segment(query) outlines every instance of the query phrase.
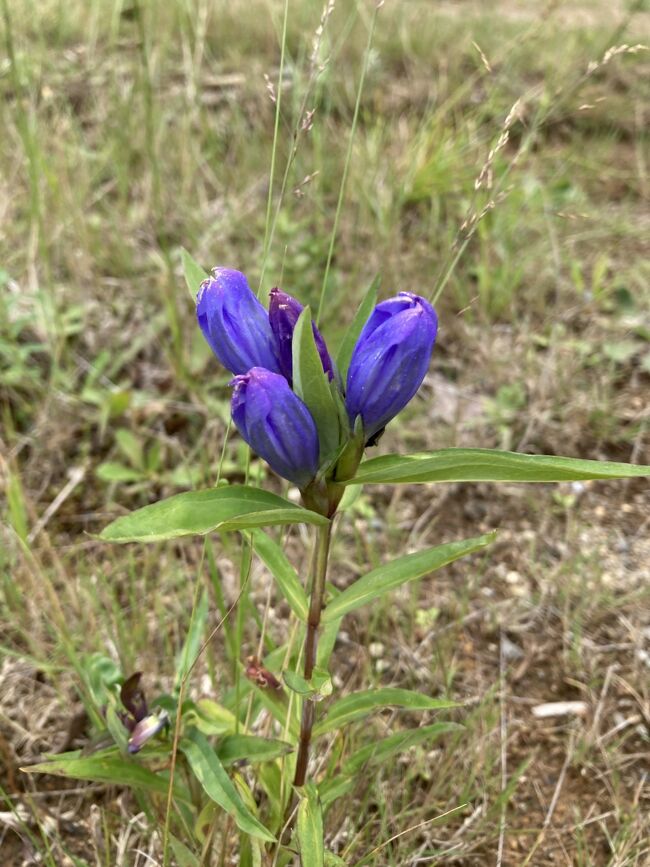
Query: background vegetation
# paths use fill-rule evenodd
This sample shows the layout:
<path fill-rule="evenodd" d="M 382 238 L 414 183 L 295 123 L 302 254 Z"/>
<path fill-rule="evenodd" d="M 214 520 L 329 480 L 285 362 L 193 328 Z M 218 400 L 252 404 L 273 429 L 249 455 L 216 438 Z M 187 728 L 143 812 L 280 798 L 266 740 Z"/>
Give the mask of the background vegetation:
<path fill-rule="evenodd" d="M 621 2 L 392 2 L 375 14 L 372 2 L 320 3 L 290 0 L 282 58 L 283 4 L 269 0 L 65 0 L 1 0 L 3 53 L 0 57 L 0 286 L 0 771 L 2 864 L 159 864 L 161 840 L 156 818 L 127 792 L 23 775 L 18 768 L 89 739 L 89 698 L 81 687 L 101 654 L 126 673 L 142 669 L 150 692 L 171 689 L 198 581 L 209 587 L 208 631 L 237 597 L 240 550 L 236 541 L 214 539 L 202 560 L 202 543 L 114 548 L 93 537 L 115 515 L 187 487 L 214 484 L 218 467 L 226 478 L 241 479 L 243 443 L 226 435 L 228 382 L 200 336 L 182 275 L 181 246 L 206 267 L 224 263 L 241 269 L 266 292 L 277 283 L 317 309 L 323 296 L 322 329 L 334 344 L 371 279 L 380 272 L 384 295 L 404 288 L 439 297 L 441 330 L 432 368 L 418 399 L 385 436 L 395 451 L 466 444 L 650 463 L 647 432 L 650 373 L 648 166 L 649 7 Z M 565 486 L 462 486 L 372 489 L 341 522 L 337 542 L 338 586 L 399 552 L 500 527 L 499 541 L 481 558 L 459 563 L 350 621 L 333 658 L 337 689 L 394 684 L 447 693 L 466 707 L 449 715 L 466 728 L 374 771 L 327 815 L 327 844 L 351 864 L 643 865 L 650 851 L 648 756 L 650 633 L 648 488 L 641 481 Z M 249 594 L 210 645 L 192 679 L 192 695 L 219 697 L 231 684 L 235 661 L 285 638 L 288 619 L 265 570 L 254 562 Z M 401 724 L 392 713 L 331 746 L 330 760 Z M 576 701 L 573 713 L 539 718 L 540 703 Z M 237 863 L 227 833 L 214 846 L 223 863 Z M 299 539 L 288 536 L 287 551 L 297 557 Z"/>

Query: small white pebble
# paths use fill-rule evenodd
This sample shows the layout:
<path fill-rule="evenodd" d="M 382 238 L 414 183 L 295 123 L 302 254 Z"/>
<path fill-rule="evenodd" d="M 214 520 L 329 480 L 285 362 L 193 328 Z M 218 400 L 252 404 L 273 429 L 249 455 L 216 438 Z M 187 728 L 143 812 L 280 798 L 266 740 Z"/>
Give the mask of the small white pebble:
<path fill-rule="evenodd" d="M 537 705 L 532 708 L 532 712 L 535 717 L 541 719 L 550 717 L 571 715 L 584 716 L 587 714 L 588 706 L 586 702 L 580 701 L 562 701 L 558 702 L 550 702 Z"/>

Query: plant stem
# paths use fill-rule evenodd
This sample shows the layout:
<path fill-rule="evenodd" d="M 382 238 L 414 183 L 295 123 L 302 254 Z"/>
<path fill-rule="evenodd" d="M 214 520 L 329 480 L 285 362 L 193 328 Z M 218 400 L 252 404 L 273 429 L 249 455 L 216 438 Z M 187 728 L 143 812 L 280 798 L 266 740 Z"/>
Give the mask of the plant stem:
<path fill-rule="evenodd" d="M 332 529 L 332 522 L 318 529 L 317 546 L 308 617 L 304 659 L 304 679 L 311 680 L 316 661 L 318 638 L 318 632 L 323 604 L 328 560 Z M 299 745 L 294 782 L 294 786 L 301 786 L 305 783 L 313 725 L 315 716 L 315 703 L 307 697 L 303 703 Z"/>

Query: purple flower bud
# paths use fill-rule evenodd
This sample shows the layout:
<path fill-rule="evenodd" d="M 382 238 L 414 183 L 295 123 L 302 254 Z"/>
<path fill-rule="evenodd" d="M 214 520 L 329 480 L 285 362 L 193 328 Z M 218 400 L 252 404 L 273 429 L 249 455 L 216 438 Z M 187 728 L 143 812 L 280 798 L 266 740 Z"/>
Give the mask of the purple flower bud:
<path fill-rule="evenodd" d="M 164 709 L 156 713 L 147 716 L 136 724 L 128 741 L 127 748 L 128 752 L 132 754 L 137 753 L 144 745 L 149 740 L 169 724 L 169 715 Z"/>
<path fill-rule="evenodd" d="M 245 375 L 236 377 L 231 383 L 234 387 L 231 405 L 233 419 L 241 435 L 256 453 L 267 462 L 276 473 L 294 483 L 303 490 L 314 477 L 318 469 L 319 445 L 316 427 L 310 412 L 305 405 L 292 391 L 285 377 L 259 367 L 254 367 Z"/>
<path fill-rule="evenodd" d="M 354 349 L 347 377 L 346 406 L 352 425 L 358 415 L 362 419 L 367 442 L 407 405 L 418 389 L 427 371 L 437 332 L 437 316 L 432 306 L 423 298 L 408 292 L 400 292 L 397 296 L 377 305 L 364 326 Z"/>
<path fill-rule="evenodd" d="M 235 374 L 243 374 L 257 365 L 279 373 L 280 371 L 276 354 L 275 343 L 267 312 L 257 299 L 250 288 L 246 278 L 240 271 L 224 268 L 214 268 L 211 277 L 202 283 L 197 298 L 197 317 L 199 325 L 209 345 L 223 366 Z"/>
<path fill-rule="evenodd" d="M 269 317 L 271 327 L 277 343 L 280 372 L 292 383 L 292 341 L 294 329 L 298 319 L 304 308 L 297 299 L 275 287 L 270 294 Z M 312 325 L 315 342 L 325 372 L 326 372 L 331 380 L 334 374 L 332 362 L 324 340 L 314 322 Z"/>

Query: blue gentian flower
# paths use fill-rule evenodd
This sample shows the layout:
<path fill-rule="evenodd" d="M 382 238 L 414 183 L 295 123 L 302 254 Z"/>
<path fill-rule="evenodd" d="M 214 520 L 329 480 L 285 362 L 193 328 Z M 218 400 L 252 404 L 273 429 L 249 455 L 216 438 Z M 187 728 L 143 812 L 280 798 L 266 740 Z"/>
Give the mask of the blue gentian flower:
<path fill-rule="evenodd" d="M 400 292 L 397 296 L 377 305 L 365 325 L 355 346 L 347 375 L 346 406 L 352 426 L 359 415 L 363 423 L 365 440 L 370 441 L 396 415 L 401 411 L 416 393 L 427 371 L 437 332 L 437 316 L 432 306 L 424 298 L 408 292 Z"/>
<path fill-rule="evenodd" d="M 234 374 L 243 374 L 254 367 L 262 367 L 280 374 L 275 341 L 267 312 L 249 287 L 246 277 L 241 272 L 226 268 L 214 268 L 211 277 L 202 283 L 197 298 L 197 317 L 199 325 L 207 341 L 222 365 Z"/>
<path fill-rule="evenodd" d="M 291 389 L 285 377 L 261 367 L 253 367 L 247 374 L 238 376 L 231 383 L 234 387 L 231 405 L 233 421 L 243 438 L 259 456 L 265 460 L 275 472 L 297 485 L 302 490 L 315 478 L 319 463 L 319 443 L 315 423 L 307 407 Z"/>
<path fill-rule="evenodd" d="M 294 329 L 300 315 L 304 308 L 297 299 L 275 287 L 270 293 L 269 316 L 270 325 L 277 343 L 277 353 L 281 372 L 291 384 L 293 367 L 292 356 L 292 341 Z M 325 372 L 331 380 L 334 374 L 332 362 L 324 340 L 314 322 L 312 325 L 315 342 Z"/>

